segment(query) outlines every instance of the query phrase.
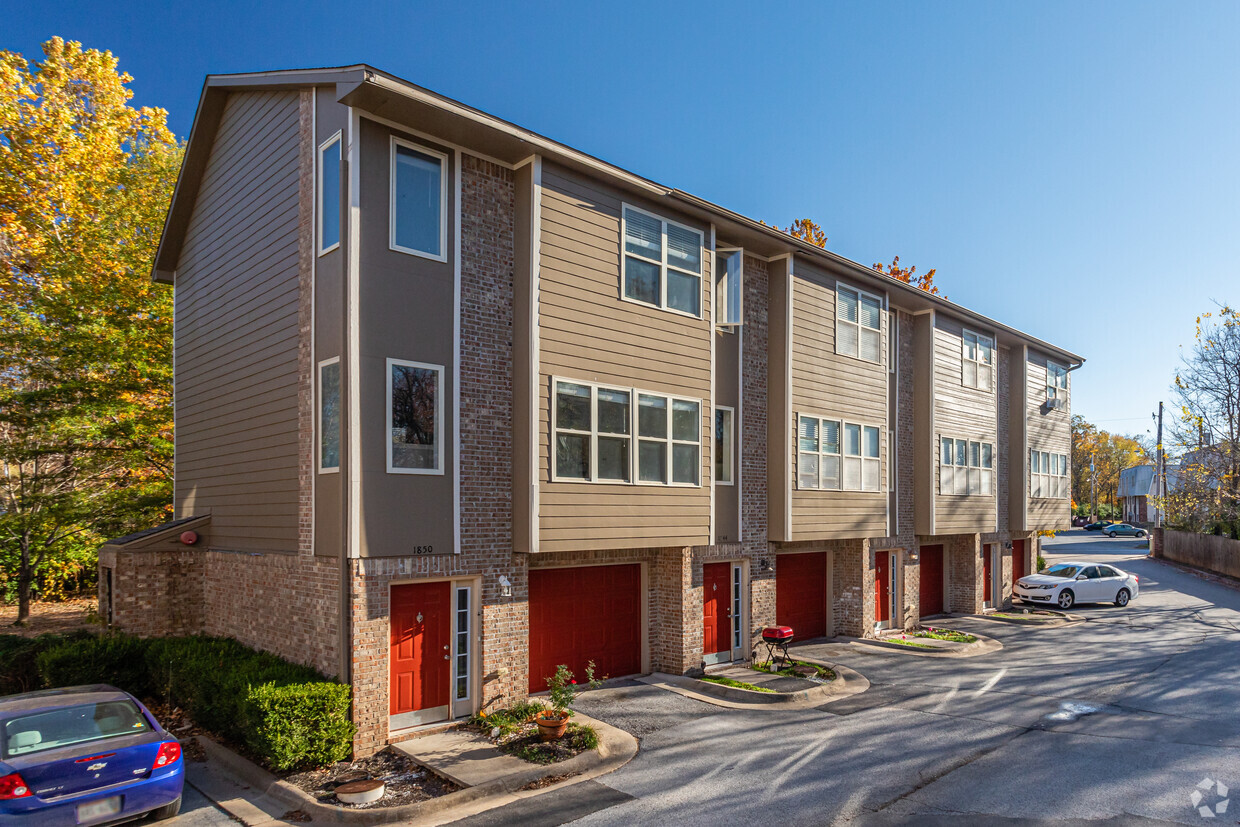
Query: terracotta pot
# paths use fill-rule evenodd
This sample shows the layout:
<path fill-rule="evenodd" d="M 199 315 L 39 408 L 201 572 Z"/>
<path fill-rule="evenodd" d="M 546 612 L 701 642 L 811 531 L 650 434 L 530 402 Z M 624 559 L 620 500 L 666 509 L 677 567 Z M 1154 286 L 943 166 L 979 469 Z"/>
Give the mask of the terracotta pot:
<path fill-rule="evenodd" d="M 562 718 L 558 712 L 550 711 L 544 713 L 540 713 L 536 716 L 535 721 L 539 729 L 540 741 L 545 742 L 559 739 L 564 735 L 569 719 L 565 714 Z"/>

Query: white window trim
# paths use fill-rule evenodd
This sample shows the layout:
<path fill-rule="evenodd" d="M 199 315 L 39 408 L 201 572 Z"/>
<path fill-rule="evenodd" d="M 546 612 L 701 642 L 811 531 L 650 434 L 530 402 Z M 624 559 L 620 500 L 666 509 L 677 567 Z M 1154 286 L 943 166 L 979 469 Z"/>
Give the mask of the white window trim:
<path fill-rule="evenodd" d="M 318 473 L 323 474 L 340 473 L 340 468 L 339 464 L 333 467 L 326 467 L 322 465 L 323 455 L 323 426 L 322 422 L 323 404 L 322 380 L 324 368 L 330 364 L 340 364 L 340 357 L 336 356 L 319 362 L 316 380 L 317 384 L 316 407 L 316 446 Z M 344 392 L 343 375 L 340 376 L 340 401 L 343 410 L 343 396 Z M 339 440 L 338 453 L 342 452 L 344 439 L 344 433 L 340 433 Z"/>
<path fill-rule="evenodd" d="M 1046 363 L 1046 387 L 1048 392 L 1046 398 L 1047 400 L 1054 399 L 1062 399 L 1066 401 L 1069 397 L 1068 381 L 1068 370 L 1067 366 L 1048 359 Z M 1064 387 L 1059 387 L 1056 380 L 1057 376 L 1053 379 L 1052 376 L 1052 368 L 1062 371 L 1064 376 Z M 1049 392 L 1054 389 L 1053 395 Z"/>
<path fill-rule="evenodd" d="M 550 381 L 550 407 L 549 478 L 551 482 L 602 485 L 702 488 L 703 475 L 701 468 L 703 455 L 701 418 L 704 407 L 703 400 L 648 390 L 580 380 L 561 376 L 551 376 Z M 557 474 L 556 451 L 556 434 L 559 430 L 580 435 L 588 435 L 585 431 L 559 428 L 556 389 L 559 382 L 591 388 L 591 429 L 588 434 L 591 441 L 590 478 L 562 477 Z M 597 430 L 597 393 L 599 389 L 623 392 L 630 394 L 630 420 L 629 481 L 597 478 L 597 441 L 600 434 Z M 661 440 L 667 444 L 666 473 L 667 482 L 638 481 L 638 443 L 643 438 L 638 435 L 638 395 L 657 397 L 667 401 L 667 437 Z M 672 435 L 672 405 L 674 401 L 690 402 L 698 405 L 698 458 L 696 483 L 672 482 L 672 446 L 678 444 L 695 444 L 686 440 L 675 440 Z M 713 420 L 711 426 L 711 442 L 713 445 Z M 661 441 L 647 436 L 646 441 Z"/>
<path fill-rule="evenodd" d="M 472 691 L 472 663 L 473 655 L 470 643 L 473 636 L 473 618 L 472 587 L 468 585 L 454 585 L 452 609 L 453 615 L 452 667 L 451 671 L 452 681 L 449 705 L 471 701 Z M 459 608 L 460 592 L 465 592 L 467 607 L 464 612 L 466 619 L 466 647 L 463 653 L 458 646 L 461 630 L 458 623 L 461 613 Z M 466 694 L 462 697 L 457 697 L 457 683 L 461 677 L 465 677 Z M 458 669 L 462 654 L 465 658 L 465 670 L 463 675 Z"/>
<path fill-rule="evenodd" d="M 337 130 L 332 136 L 319 145 L 316 157 L 316 234 L 315 244 L 318 256 L 325 255 L 339 248 L 341 243 L 340 238 L 343 234 L 343 228 L 338 228 L 338 238 L 336 242 L 327 248 L 321 247 L 323 235 L 323 153 L 334 143 L 339 143 L 341 155 L 339 162 L 342 166 L 344 161 L 343 150 L 343 137 L 342 130 Z"/>
<path fill-rule="evenodd" d="M 936 489 L 936 495 L 958 497 L 974 497 L 997 498 L 997 454 L 994 443 L 983 439 L 973 439 L 940 433 L 936 442 L 936 450 L 939 473 Z M 967 474 L 966 478 L 966 491 L 962 493 L 943 491 L 943 467 L 949 467 L 953 469 L 962 468 L 967 470 L 975 469 L 991 475 L 991 493 L 983 493 L 979 482 L 979 492 L 971 495 L 967 490 Z M 966 465 L 958 465 L 953 462 L 945 466 L 943 462 L 943 443 L 945 439 L 966 443 Z M 971 465 L 969 443 L 979 443 L 979 465 Z M 980 458 L 988 444 L 991 448 L 991 467 L 986 467 L 980 464 Z M 955 454 L 955 447 L 953 443 L 953 458 Z"/>
<path fill-rule="evenodd" d="M 651 307 L 686 317 L 700 320 L 704 318 L 704 303 L 701 296 L 705 279 L 705 236 L 702 231 L 688 225 L 678 222 L 628 203 L 622 203 L 620 228 L 619 261 L 619 297 L 623 301 L 644 307 Z M 652 259 L 639 254 L 631 253 L 626 250 L 627 222 L 625 215 L 630 210 L 662 222 L 662 261 L 656 262 Z M 660 264 L 660 304 L 652 304 L 628 297 L 625 290 L 625 259 L 630 255 L 642 261 Z M 696 273 L 668 264 L 667 228 L 669 224 L 693 233 L 698 236 L 702 272 Z M 667 273 L 669 269 L 679 273 L 697 278 L 699 285 L 699 313 L 695 315 L 675 308 L 667 307 Z"/>
<path fill-rule="evenodd" d="M 961 337 L 961 386 L 992 394 L 996 392 L 997 379 L 995 338 L 991 335 L 964 328 Z M 979 367 L 984 365 L 989 368 L 991 376 L 990 389 L 980 387 L 976 382 L 977 373 L 975 371 L 975 382 L 972 386 L 965 381 L 964 372 L 964 366 L 965 362 L 972 362 Z M 990 345 L 991 361 L 985 362 L 979 358 L 969 359 L 965 354 L 965 338 L 968 334 L 974 336 L 978 343 L 978 354 L 980 358 L 980 345 L 983 339 Z"/>
<path fill-rule="evenodd" d="M 447 229 L 449 157 L 446 153 L 391 135 L 389 154 L 389 249 L 398 252 L 441 262 L 447 262 Z M 396 205 L 396 162 L 398 145 L 437 158 L 441 161 L 439 233 L 440 237 L 440 254 L 436 255 L 397 244 L 395 235 L 396 229 L 395 209 Z"/>
<path fill-rule="evenodd" d="M 743 325 L 744 315 L 744 270 L 744 249 L 739 247 L 716 247 L 713 251 L 711 275 L 718 288 L 719 269 L 719 255 L 729 256 L 739 253 L 741 262 L 740 275 L 739 304 L 738 310 L 740 321 L 729 323 L 716 322 L 716 328 L 720 333 L 733 334 Z M 715 305 L 715 318 L 719 317 L 719 292 L 716 288 L 714 299 Z"/>
<path fill-rule="evenodd" d="M 794 444 L 797 459 L 794 474 L 796 490 L 822 492 L 837 492 L 851 494 L 882 494 L 888 491 L 881 472 L 883 459 L 882 437 L 885 429 L 881 426 L 846 419 L 842 417 L 806 412 L 799 412 L 795 415 Z M 879 463 L 878 488 L 874 489 L 859 488 L 853 489 L 844 487 L 844 462 L 846 458 L 859 459 L 862 463 L 859 484 L 864 486 L 864 469 L 866 461 Z M 800 486 L 799 464 L 802 453 L 816 453 L 819 457 L 819 486 L 815 488 L 804 488 Z M 802 417 L 817 419 L 819 423 L 819 443 L 820 449 L 817 453 L 800 450 L 800 421 Z M 822 424 L 825 420 L 839 423 L 839 454 L 833 454 L 822 451 Z M 837 456 L 840 462 L 839 487 L 829 488 L 822 486 L 823 474 L 822 457 Z M 861 428 L 862 452 L 859 456 L 845 454 L 845 428 L 850 425 Z M 873 428 L 879 432 L 879 455 L 877 458 L 864 456 L 864 437 L 866 428 Z"/>
<path fill-rule="evenodd" d="M 444 461 L 444 442 L 446 438 L 446 429 L 444 423 L 444 366 L 420 362 L 387 358 L 385 369 L 386 401 L 385 419 L 386 469 L 389 474 L 403 474 L 441 476 L 445 474 Z M 393 428 L 392 401 L 392 370 L 394 366 L 410 367 L 436 371 L 436 411 L 435 415 L 436 439 L 436 469 L 425 469 L 393 467 L 393 446 L 391 434 Z"/>
<path fill-rule="evenodd" d="M 728 480 L 713 480 L 715 485 L 730 486 L 735 485 L 735 460 L 737 451 L 735 408 L 727 406 L 717 405 L 713 407 L 715 412 L 726 411 L 729 415 L 729 436 L 731 444 L 731 450 L 729 454 L 729 461 L 727 471 Z M 712 453 L 714 450 L 714 421 L 712 415 L 711 430 Z M 714 470 L 713 455 L 712 457 L 712 479 Z"/>
<path fill-rule="evenodd" d="M 834 350 L 837 355 L 855 359 L 871 364 L 883 366 L 886 360 L 886 352 L 887 348 L 882 346 L 881 338 L 883 334 L 886 321 L 887 311 L 886 303 L 883 296 L 862 289 L 842 281 L 837 281 L 835 289 L 833 314 L 835 323 L 833 329 L 835 335 Z M 861 354 L 861 338 L 860 333 L 863 326 L 860 321 L 860 305 L 862 297 L 867 297 L 878 301 L 880 308 L 879 316 L 880 324 L 877 329 L 880 336 L 879 358 L 877 361 L 864 358 Z M 840 319 L 839 314 L 839 292 L 841 288 L 858 294 L 858 322 L 853 322 Z M 839 347 L 840 339 L 838 332 L 840 323 L 857 326 L 858 332 L 858 348 L 856 354 L 842 352 Z"/>
<path fill-rule="evenodd" d="M 1044 451 L 1031 447 L 1030 452 L 1028 491 L 1030 499 L 1062 500 L 1071 498 L 1071 478 L 1068 455 L 1054 451 Z M 1064 473 L 1060 474 L 1054 474 L 1044 471 L 1033 472 L 1032 454 L 1052 456 L 1059 456 Z M 1051 480 L 1062 480 L 1064 496 L 1049 496 L 1043 493 L 1046 489 L 1045 482 Z M 1041 479 L 1038 487 L 1039 493 L 1034 495 L 1034 483 L 1036 477 Z M 1038 461 L 1041 468 L 1042 463 Z"/>

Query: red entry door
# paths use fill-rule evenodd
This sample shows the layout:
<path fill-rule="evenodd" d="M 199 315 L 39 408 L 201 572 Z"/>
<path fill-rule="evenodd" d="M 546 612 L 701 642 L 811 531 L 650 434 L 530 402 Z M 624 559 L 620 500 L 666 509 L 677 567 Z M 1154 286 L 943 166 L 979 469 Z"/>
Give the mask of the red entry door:
<path fill-rule="evenodd" d="M 703 655 L 709 655 L 731 651 L 731 597 L 730 592 L 732 563 L 721 563 L 703 564 L 703 616 L 704 622 Z"/>
<path fill-rule="evenodd" d="M 920 613 L 922 617 L 944 613 L 944 550 L 942 545 L 921 546 L 920 553 L 920 570 L 919 591 Z"/>
<path fill-rule="evenodd" d="M 993 553 L 993 546 L 985 544 L 983 552 L 983 596 L 985 604 L 993 601 L 992 593 L 993 569 L 992 561 Z"/>
<path fill-rule="evenodd" d="M 823 552 L 782 554 L 776 558 L 776 616 L 778 625 L 786 625 L 793 629 L 794 639 L 798 641 L 825 636 L 827 631 L 826 614 L 827 610 L 826 575 L 827 554 Z"/>
<path fill-rule="evenodd" d="M 444 706 L 449 703 L 450 674 L 450 582 L 392 586 L 391 594 L 390 633 L 390 714 L 394 715 Z"/>
<path fill-rule="evenodd" d="M 877 552 L 876 557 L 876 566 L 875 570 L 876 590 L 875 619 L 879 622 L 890 622 L 891 614 L 891 555 L 887 552 Z"/>
<path fill-rule="evenodd" d="M 1026 540 L 1015 540 L 1013 543 L 1013 584 L 1028 573 L 1026 570 Z"/>

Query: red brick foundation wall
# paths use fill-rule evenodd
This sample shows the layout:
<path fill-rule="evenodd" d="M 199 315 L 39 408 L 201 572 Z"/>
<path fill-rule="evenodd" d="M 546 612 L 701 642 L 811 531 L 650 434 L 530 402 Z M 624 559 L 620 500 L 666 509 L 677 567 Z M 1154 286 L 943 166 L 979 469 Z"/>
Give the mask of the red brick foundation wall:
<path fill-rule="evenodd" d="M 151 550 L 124 551 L 105 547 L 99 553 L 101 616 L 107 610 L 103 604 L 104 570 L 111 569 L 113 577 L 113 628 L 144 637 L 189 635 L 201 631 L 203 616 L 202 594 L 203 574 L 201 554 L 191 549 L 173 551 Z"/>

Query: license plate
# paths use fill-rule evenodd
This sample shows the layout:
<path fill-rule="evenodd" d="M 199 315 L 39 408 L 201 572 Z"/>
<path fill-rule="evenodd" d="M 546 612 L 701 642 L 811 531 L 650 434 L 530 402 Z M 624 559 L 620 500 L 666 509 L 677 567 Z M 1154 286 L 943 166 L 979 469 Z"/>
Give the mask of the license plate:
<path fill-rule="evenodd" d="M 78 824 L 85 824 L 97 821 L 121 813 L 121 796 L 114 796 L 105 799 L 79 804 L 76 813 Z"/>

